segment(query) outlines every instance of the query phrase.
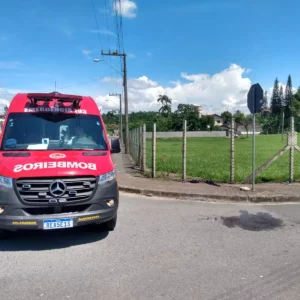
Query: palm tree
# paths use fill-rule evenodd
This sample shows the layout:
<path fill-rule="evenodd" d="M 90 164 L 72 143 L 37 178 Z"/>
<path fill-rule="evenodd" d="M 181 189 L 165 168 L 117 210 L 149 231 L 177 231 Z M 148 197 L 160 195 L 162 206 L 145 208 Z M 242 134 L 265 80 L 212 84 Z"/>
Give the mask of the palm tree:
<path fill-rule="evenodd" d="M 161 107 L 159 110 L 159 114 L 160 112 L 163 116 L 167 116 L 171 113 L 171 109 L 172 99 L 165 95 L 159 95 L 157 102 L 161 103 L 162 106 Z"/>

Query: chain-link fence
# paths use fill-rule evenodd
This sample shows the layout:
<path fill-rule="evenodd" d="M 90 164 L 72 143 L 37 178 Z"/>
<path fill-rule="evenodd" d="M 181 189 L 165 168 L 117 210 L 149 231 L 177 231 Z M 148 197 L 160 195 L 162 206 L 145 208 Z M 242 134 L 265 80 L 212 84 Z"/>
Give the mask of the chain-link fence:
<path fill-rule="evenodd" d="M 237 136 L 234 121 L 229 127 L 227 131 L 208 131 L 190 132 L 185 130 L 176 132 L 156 132 L 154 124 L 152 132 L 145 132 L 142 127 L 134 129 L 130 131 L 130 152 L 135 161 L 144 171 L 146 175 L 153 177 L 161 177 L 174 180 L 209 180 L 217 182 L 250 182 L 252 171 L 252 133 L 250 130 L 248 135 Z M 285 134 L 256 134 L 256 153 L 255 157 L 256 177 L 256 182 L 277 182 L 296 181 L 300 180 L 300 153 L 297 144 L 297 133 L 293 131 L 291 126 L 290 131 Z M 298 123 L 300 128 L 300 118 L 295 120 L 296 128 Z M 145 165 L 143 169 L 143 160 Z M 186 129 L 186 125 L 182 127 Z"/>
<path fill-rule="evenodd" d="M 142 150 L 142 138 L 143 136 L 142 131 L 142 127 L 138 127 L 129 131 L 129 150 L 132 157 L 136 163 L 137 165 L 141 166 Z"/>

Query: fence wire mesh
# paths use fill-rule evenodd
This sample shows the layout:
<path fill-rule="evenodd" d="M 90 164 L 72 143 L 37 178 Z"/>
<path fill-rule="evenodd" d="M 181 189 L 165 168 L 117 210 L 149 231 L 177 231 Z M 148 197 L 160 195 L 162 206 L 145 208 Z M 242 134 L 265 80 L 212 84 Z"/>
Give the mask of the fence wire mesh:
<path fill-rule="evenodd" d="M 280 151 L 280 150 L 285 148 L 287 144 L 287 135 L 281 135 L 272 134 L 268 135 L 255 135 L 255 153 L 256 151 L 255 160 L 255 165 L 256 169 L 260 167 Z M 252 135 L 239 137 L 235 142 L 235 182 L 243 182 L 246 178 L 252 174 L 252 142 L 253 136 Z M 260 182 L 276 181 L 277 182 L 289 180 L 289 165 L 288 154 L 286 153 L 275 161 L 258 175 L 257 174 L 256 181 Z"/>
<path fill-rule="evenodd" d="M 129 131 L 129 149 L 130 153 L 136 164 L 137 165 L 141 166 L 141 162 L 142 144 L 142 129 L 140 126 Z"/>
<path fill-rule="evenodd" d="M 187 132 L 186 145 L 186 180 L 197 179 L 201 181 L 208 180 L 227 183 L 232 182 L 242 183 L 251 178 L 252 168 L 252 134 L 238 136 L 234 135 L 231 137 L 230 130 L 227 132 Z M 183 131 L 179 132 L 157 132 L 155 142 L 156 147 L 153 147 L 153 133 L 149 132 L 145 133 L 146 147 L 146 167 L 145 174 L 151 177 L 156 177 L 177 180 L 184 178 L 183 173 L 183 140 Z M 256 140 L 256 154 L 255 158 L 256 164 L 256 169 L 267 164 L 273 159 L 273 162 L 261 171 L 256 177 L 256 182 L 288 182 L 291 178 L 291 152 L 289 147 L 288 138 L 291 133 L 287 132 L 283 134 L 257 134 L 255 138 Z M 143 156 L 143 132 L 141 127 L 130 130 L 130 152 L 137 165 L 142 166 Z M 296 147 L 294 150 L 294 162 L 293 177 L 294 181 L 300 181 L 300 153 Z M 295 120 L 296 135 L 293 136 L 300 146 L 300 134 L 296 132 L 300 131 L 300 117 Z M 234 149 L 233 153 L 230 149 Z"/>

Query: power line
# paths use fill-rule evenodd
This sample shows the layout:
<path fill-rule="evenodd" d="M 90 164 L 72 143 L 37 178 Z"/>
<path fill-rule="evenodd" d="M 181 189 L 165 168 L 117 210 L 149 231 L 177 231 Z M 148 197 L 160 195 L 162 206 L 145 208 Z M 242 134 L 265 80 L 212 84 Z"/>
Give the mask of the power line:
<path fill-rule="evenodd" d="M 107 0 L 105 0 L 105 9 L 106 19 L 106 23 L 107 35 L 109 46 L 110 44 L 110 38 L 108 32 L 109 34 L 108 22 L 107 7 Z"/>
<path fill-rule="evenodd" d="M 120 10 L 120 27 L 121 39 L 122 51 L 125 52 L 124 49 L 124 45 L 123 30 L 123 14 L 121 0 L 119 0 Z"/>
<path fill-rule="evenodd" d="M 108 15 L 107 3 L 107 0 L 105 0 L 105 7 L 106 23 L 107 35 L 108 41 L 108 45 L 110 48 L 110 37 L 109 30 L 110 32 L 109 28 Z M 110 64 L 112 64 L 111 59 L 111 57 L 109 57 Z"/>
<path fill-rule="evenodd" d="M 116 26 L 117 42 L 117 47 L 119 51 L 120 52 L 121 52 L 120 37 L 119 21 L 118 20 L 118 11 L 117 7 L 118 5 L 116 1 L 115 4 L 116 2 L 115 6 L 116 4 L 115 17 Z"/>
<path fill-rule="evenodd" d="M 85 84 L 90 83 L 101 79 L 99 78 L 97 78 L 95 79 L 83 82 L 69 86 L 63 88 L 65 89 L 68 89 L 76 86 Z"/>
<path fill-rule="evenodd" d="M 97 30 L 99 42 L 102 50 L 102 48 L 103 48 L 100 34 L 98 21 L 97 18 L 95 6 L 94 0 L 92 0 L 93 7 L 95 20 L 97 26 Z"/>
<path fill-rule="evenodd" d="M 116 31 L 117 37 L 117 48 L 119 52 L 119 53 L 124 52 L 123 37 L 123 32 L 122 25 L 123 27 L 122 16 L 122 5 L 120 0 L 114 0 L 115 14 Z M 122 59 L 120 56 L 120 60 L 121 70 L 124 71 L 122 67 L 123 67 Z M 123 48 L 123 52 L 122 50 Z"/>

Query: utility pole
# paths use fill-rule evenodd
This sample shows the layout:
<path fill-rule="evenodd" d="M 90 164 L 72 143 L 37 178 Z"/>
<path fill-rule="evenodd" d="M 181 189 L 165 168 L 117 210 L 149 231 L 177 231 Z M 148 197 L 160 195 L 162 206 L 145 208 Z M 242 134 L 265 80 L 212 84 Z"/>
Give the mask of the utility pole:
<path fill-rule="evenodd" d="M 123 139 L 123 134 L 122 129 L 123 131 L 122 120 L 122 105 L 121 94 L 114 93 L 116 94 L 110 93 L 109 96 L 119 96 L 120 105 L 119 114 L 119 136 L 122 143 Z"/>
<path fill-rule="evenodd" d="M 129 154 L 129 128 L 128 109 L 128 100 L 127 81 L 127 73 L 126 54 L 124 53 L 118 53 L 118 51 L 113 52 L 109 51 L 108 53 L 104 53 L 102 49 L 101 55 L 102 54 L 104 56 L 115 56 L 122 57 L 123 59 L 123 79 L 125 107 L 125 153 L 128 154 Z"/>

